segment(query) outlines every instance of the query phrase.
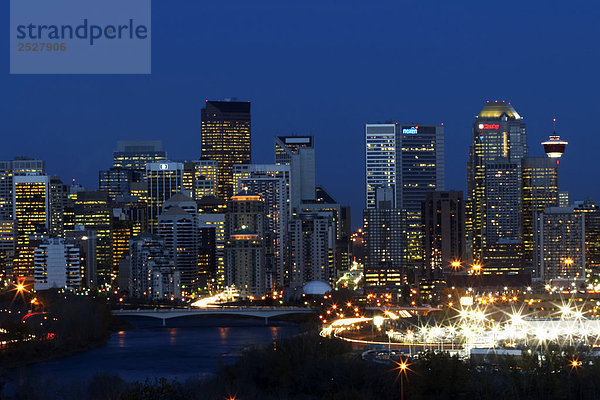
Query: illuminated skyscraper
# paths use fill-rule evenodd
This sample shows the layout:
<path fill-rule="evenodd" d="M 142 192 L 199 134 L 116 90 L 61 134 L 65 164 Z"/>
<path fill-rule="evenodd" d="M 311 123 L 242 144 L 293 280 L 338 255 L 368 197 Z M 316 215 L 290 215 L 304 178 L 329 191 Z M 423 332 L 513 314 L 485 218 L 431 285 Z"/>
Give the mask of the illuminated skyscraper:
<path fill-rule="evenodd" d="M 537 214 L 544 211 L 546 207 L 554 207 L 558 206 L 558 165 L 556 160 L 546 157 L 531 157 L 523 159 L 522 174 L 523 179 L 522 194 L 523 199 L 522 206 L 522 228 L 524 251 L 525 262 L 527 266 L 533 266 L 534 238 L 534 222 L 537 217 Z"/>
<path fill-rule="evenodd" d="M 130 141 L 117 141 L 117 149 L 113 154 L 113 167 L 135 171 L 138 176 L 134 176 L 134 181 L 141 181 L 146 170 L 146 164 L 151 163 L 158 163 L 167 160 L 166 152 L 163 149 L 162 141 L 158 140 L 134 140 Z"/>
<path fill-rule="evenodd" d="M 401 209 L 394 208 L 394 198 L 392 188 L 377 188 L 375 195 L 375 202 L 376 208 L 368 208 L 364 210 L 364 235 L 365 257 L 364 267 L 365 287 L 373 289 L 397 289 L 407 281 L 405 272 L 406 260 L 406 215 Z"/>
<path fill-rule="evenodd" d="M 597 285 L 600 281 L 600 207 L 590 198 L 582 202 L 576 202 L 574 212 L 584 214 L 585 230 L 585 250 L 586 272 L 586 277 L 590 283 Z"/>
<path fill-rule="evenodd" d="M 522 159 L 528 155 L 527 145 L 526 126 L 522 118 L 511 105 L 503 102 L 495 102 L 486 104 L 473 123 L 473 136 L 467 169 L 467 231 L 469 235 L 469 247 L 472 251 L 472 256 L 475 262 L 482 262 L 483 250 L 490 246 L 494 246 L 500 241 L 521 242 L 522 176 Z"/>
<path fill-rule="evenodd" d="M 94 232 L 96 239 L 96 258 L 97 264 L 96 271 L 99 284 L 111 284 L 116 279 L 118 271 L 113 265 L 113 244 L 112 227 L 113 211 L 108 193 L 95 191 L 81 191 L 78 192 L 74 207 L 76 229 L 82 229 Z"/>
<path fill-rule="evenodd" d="M 182 191 L 183 187 L 183 163 L 171 162 L 167 161 L 162 163 L 150 163 L 146 165 L 146 176 L 148 187 L 148 217 L 151 231 L 154 231 L 158 216 L 162 211 L 163 203 L 177 193 Z"/>
<path fill-rule="evenodd" d="M 225 215 L 227 211 L 227 202 L 216 197 L 206 196 L 197 201 L 198 207 L 198 217 L 200 233 L 200 254 L 199 259 L 201 278 L 208 285 L 219 287 L 225 287 Z"/>
<path fill-rule="evenodd" d="M 265 232 L 267 223 L 266 219 L 264 202 L 259 195 L 241 193 L 230 198 L 225 221 L 226 231 L 225 261 L 226 281 L 227 286 L 235 285 L 242 295 L 260 297 L 266 293 L 265 246 Z"/>
<path fill-rule="evenodd" d="M 45 175 L 45 162 L 42 160 L 38 160 L 25 157 L 18 157 L 13 160 L 5 161 L 0 161 L 0 221 L 8 221 L 14 219 L 13 210 L 13 176 L 34 175 Z"/>
<path fill-rule="evenodd" d="M 401 189 L 400 195 L 401 208 L 406 211 L 406 220 L 407 266 L 419 270 L 423 264 L 423 245 L 422 204 L 426 199 L 427 193 L 438 190 L 444 190 L 444 127 L 440 125 L 408 124 L 401 124 L 399 129 L 401 152 L 397 158 L 401 165 L 400 173 Z"/>
<path fill-rule="evenodd" d="M 50 177 L 50 218 L 49 235 L 55 237 L 64 237 L 65 219 L 65 209 L 68 208 L 69 198 L 69 186 L 63 183 L 59 177 L 55 176 Z"/>
<path fill-rule="evenodd" d="M 217 174 L 218 170 L 216 161 L 208 160 L 198 160 L 196 161 L 192 161 L 184 162 L 183 189 L 188 192 L 189 195 L 196 200 L 198 200 L 205 196 L 217 196 Z"/>
<path fill-rule="evenodd" d="M 267 224 L 265 237 L 267 249 L 266 269 L 268 278 L 267 286 L 282 289 L 289 279 L 289 272 L 287 268 L 287 244 L 288 222 L 291 214 L 290 205 L 290 166 L 286 165 L 264 164 L 253 164 L 247 165 L 243 164 L 234 166 L 234 188 L 238 193 L 244 190 L 258 194 L 263 199 L 266 208 Z"/>
<path fill-rule="evenodd" d="M 34 269 L 34 246 L 29 241 L 34 237 L 40 237 L 48 233 L 50 213 L 49 179 L 48 176 L 42 175 L 35 176 L 15 176 L 12 178 L 13 184 L 13 199 L 14 211 L 16 248 L 15 257 L 13 265 L 14 269 L 14 275 L 17 277 L 32 277 Z"/>
<path fill-rule="evenodd" d="M 200 275 L 198 263 L 199 251 L 199 229 L 197 215 L 197 204 L 193 199 L 181 193 L 177 193 L 163 204 L 163 212 L 158 217 L 158 235 L 164 239 L 166 248 L 173 259 L 175 268 L 180 274 L 181 290 L 189 295 L 196 294 L 199 287 L 200 279 Z"/>
<path fill-rule="evenodd" d="M 120 262 L 129 255 L 129 241 L 133 238 L 139 235 L 148 229 L 147 220 L 147 208 L 146 204 L 142 202 L 132 201 L 132 198 L 127 199 L 123 198 L 119 202 L 113 203 L 112 212 L 112 259 L 113 271 L 118 271 Z"/>
<path fill-rule="evenodd" d="M 399 151 L 401 149 L 400 138 L 398 134 L 398 125 L 395 123 L 388 123 L 384 124 L 366 124 L 365 128 L 366 152 L 366 209 L 372 209 L 376 208 L 376 192 L 377 188 L 390 188 L 393 199 L 393 203 L 391 208 L 401 208 L 401 199 L 399 198 L 400 182 L 400 174 Z"/>
<path fill-rule="evenodd" d="M 233 164 L 251 164 L 251 125 L 250 102 L 226 101 L 207 101 L 201 113 L 202 160 L 213 160 L 218 163 L 217 184 L 217 195 L 226 200 L 233 195 Z"/>

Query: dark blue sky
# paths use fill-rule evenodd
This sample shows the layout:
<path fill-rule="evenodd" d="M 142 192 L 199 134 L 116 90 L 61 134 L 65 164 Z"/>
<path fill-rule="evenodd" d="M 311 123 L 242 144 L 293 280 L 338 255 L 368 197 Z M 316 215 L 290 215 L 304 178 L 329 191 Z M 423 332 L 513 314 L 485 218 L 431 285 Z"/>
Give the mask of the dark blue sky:
<path fill-rule="evenodd" d="M 253 162 L 272 163 L 273 135 L 294 133 L 315 135 L 317 146 L 317 180 L 341 202 L 353 206 L 353 225 L 357 227 L 364 202 L 363 123 L 390 120 L 446 124 L 446 189 L 464 189 L 472 120 L 487 100 L 506 99 L 527 119 L 530 154 L 541 154 L 540 142 L 552 131 L 552 116 L 558 115 L 558 132 L 570 143 L 561 163 L 560 186 L 578 200 L 590 196 L 599 199 L 597 150 L 599 126 L 594 122 L 598 114 L 600 3 L 588 1 L 378 1 L 213 1 L 153 0 L 153 74 L 148 76 L 9 76 L 8 36 L 1 43 L 4 60 L 0 77 L 1 159 L 24 155 L 47 159 L 47 171 L 68 180 L 75 178 L 90 188 L 97 188 L 97 170 L 110 167 L 112 154 L 118 139 L 162 139 L 171 159 L 194 159 L 200 156 L 200 111 L 205 99 L 239 98 L 253 101 Z M 3 20 L 8 24 L 8 0 L 0 3 Z"/>

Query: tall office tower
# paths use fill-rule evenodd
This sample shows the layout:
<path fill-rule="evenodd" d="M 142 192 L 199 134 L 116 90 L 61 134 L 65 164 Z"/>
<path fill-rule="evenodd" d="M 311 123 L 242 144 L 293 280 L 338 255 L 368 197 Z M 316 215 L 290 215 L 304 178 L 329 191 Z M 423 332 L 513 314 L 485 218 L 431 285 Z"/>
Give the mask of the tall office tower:
<path fill-rule="evenodd" d="M 65 221 L 65 209 L 68 208 L 69 198 L 69 186 L 63 183 L 61 179 L 56 176 L 52 176 L 49 181 L 50 189 L 50 203 L 49 201 L 50 209 L 50 220 L 49 233 L 51 237 L 64 237 Z"/>
<path fill-rule="evenodd" d="M 130 245 L 130 266 L 129 295 L 135 298 L 145 298 L 157 300 L 162 299 L 177 298 L 181 298 L 180 277 L 180 273 L 175 268 L 173 260 L 170 256 L 165 244 L 164 239 L 147 231 L 131 240 Z"/>
<path fill-rule="evenodd" d="M 32 238 L 46 235 L 49 227 L 50 210 L 49 209 L 49 176 L 41 175 L 35 176 L 12 176 L 13 188 L 13 204 L 15 227 L 15 258 L 13 262 L 14 274 L 15 277 L 33 277 L 34 267 L 34 248 L 31 242 Z"/>
<path fill-rule="evenodd" d="M 119 271 L 120 262 L 129 255 L 129 241 L 133 238 L 139 235 L 148 229 L 147 218 L 147 207 L 145 203 L 134 201 L 134 198 L 120 198 L 120 200 L 113 203 L 112 214 L 112 265 L 113 271 Z"/>
<path fill-rule="evenodd" d="M 424 263 L 426 277 L 430 279 L 443 279 L 446 274 L 458 269 L 456 262 L 462 262 L 465 252 L 465 210 L 462 191 L 436 191 L 427 193 L 423 208 L 422 215 L 424 230 Z"/>
<path fill-rule="evenodd" d="M 134 140 L 130 141 L 117 141 L 117 149 L 113 154 L 113 168 L 121 168 L 134 171 L 133 181 L 136 182 L 142 181 L 146 170 L 146 165 L 150 163 L 160 163 L 167 160 L 167 155 L 163 148 L 162 141 L 158 140 Z"/>
<path fill-rule="evenodd" d="M 275 163 L 279 165 L 289 165 L 291 174 L 290 210 L 294 210 L 299 208 L 301 201 L 315 201 L 316 180 L 314 136 L 276 136 L 274 140 L 275 154 Z"/>
<path fill-rule="evenodd" d="M 364 219 L 363 233 L 365 250 L 364 267 L 365 286 L 367 290 L 378 289 L 389 289 L 398 288 L 406 282 L 405 270 L 406 262 L 406 241 L 405 214 L 402 210 L 394 208 L 395 198 L 392 187 L 376 188 L 375 193 L 375 208 L 366 208 L 363 213 Z"/>
<path fill-rule="evenodd" d="M 231 197 L 229 202 L 225 221 L 226 233 L 225 259 L 226 281 L 227 286 L 234 285 L 240 292 L 242 296 L 263 296 L 266 292 L 265 247 L 265 232 L 267 226 L 265 204 L 260 195 L 250 194 L 239 194 Z"/>
<path fill-rule="evenodd" d="M 559 191 L 558 194 L 558 206 L 561 207 L 570 207 L 571 205 L 569 192 L 567 191 Z"/>
<path fill-rule="evenodd" d="M 97 239 L 95 231 L 82 229 L 84 228 L 79 226 L 77 230 L 65 230 L 65 243 L 72 244 L 77 247 L 79 253 L 81 286 L 90 289 L 98 289 L 97 263 L 96 257 L 97 253 Z"/>
<path fill-rule="evenodd" d="M 182 191 L 183 185 L 183 164 L 176 162 L 165 162 L 161 163 L 148 163 L 146 166 L 146 176 L 148 187 L 148 217 L 151 231 L 154 231 L 157 222 L 157 218 L 162 211 L 162 207 L 163 203 L 177 193 Z"/>
<path fill-rule="evenodd" d="M 202 160 L 215 160 L 218 164 L 217 181 L 217 196 L 227 200 L 234 194 L 233 185 L 233 164 L 251 164 L 251 116 L 250 112 L 251 106 L 250 102 L 226 101 L 207 101 L 201 112 L 201 138 Z"/>
<path fill-rule="evenodd" d="M 14 219 L 13 210 L 13 176 L 36 175 L 45 175 L 45 162 L 42 160 L 38 160 L 25 157 L 17 157 L 13 160 L 5 161 L 0 161 L 0 221 L 8 221 Z"/>
<path fill-rule="evenodd" d="M 571 287 L 571 283 L 577 281 L 580 285 L 585 279 L 585 219 L 583 213 L 577 213 L 571 208 L 550 207 L 538 215 L 535 226 L 536 232 L 536 262 L 540 279 L 544 282 L 551 283 L 557 287 Z"/>
<path fill-rule="evenodd" d="M 188 295 L 198 294 L 198 290 L 200 287 L 200 275 L 198 262 L 199 252 L 199 229 L 197 217 L 197 203 L 190 197 L 178 193 L 170 199 L 165 202 L 163 206 L 163 212 L 158 218 L 158 235 L 164 239 L 165 245 L 174 261 L 175 268 L 180 274 L 181 290 Z"/>
<path fill-rule="evenodd" d="M 97 264 L 96 271 L 98 280 L 98 284 L 110 285 L 117 278 L 118 270 L 113 269 L 112 238 L 112 222 L 113 212 L 111 202 L 107 193 L 95 191 L 79 191 L 74 204 L 75 229 L 93 231 L 96 238 L 96 258 Z"/>
<path fill-rule="evenodd" d="M 135 170 L 122 167 L 113 167 L 108 170 L 99 171 L 99 190 L 108 193 L 110 198 L 114 200 L 119 197 L 125 196 L 130 194 L 130 186 L 134 181 L 134 176 L 137 174 Z"/>
<path fill-rule="evenodd" d="M 365 130 L 366 144 L 366 209 L 377 209 L 376 198 L 376 192 L 377 188 L 390 188 L 393 199 L 392 209 L 401 208 L 401 199 L 399 198 L 400 180 L 400 169 L 399 154 L 401 147 L 400 141 L 401 139 L 398 134 L 398 125 L 395 123 L 388 123 L 384 124 L 366 124 Z"/>
<path fill-rule="evenodd" d="M 402 124 L 399 133 L 401 137 L 400 145 L 397 149 L 401 148 L 401 152 L 396 159 L 401 165 L 400 174 L 401 188 L 400 197 L 402 209 L 406 211 L 407 257 L 407 266 L 419 270 L 423 265 L 423 245 L 422 204 L 426 199 L 426 193 L 437 190 L 444 190 L 444 127 L 440 125 L 430 125 L 416 124 L 408 125 Z"/>
<path fill-rule="evenodd" d="M 193 199 L 198 200 L 205 196 L 217 196 L 217 162 L 210 160 L 197 160 L 195 161 L 188 161 L 183 163 L 184 167 L 183 180 L 183 189 L 188 192 Z"/>
<path fill-rule="evenodd" d="M 475 120 L 473 126 L 473 137 L 467 168 L 467 229 L 474 262 L 482 261 L 483 251 L 489 246 L 495 245 L 501 240 L 518 242 L 522 241 L 521 228 L 522 186 L 522 170 L 521 160 L 527 156 L 526 125 L 522 118 L 511 105 L 503 102 L 495 102 L 486 104 Z"/>
<path fill-rule="evenodd" d="M 225 215 L 227 211 L 227 201 L 211 196 L 206 196 L 197 201 L 198 207 L 198 218 L 201 237 L 200 241 L 201 245 L 200 256 L 202 263 L 200 267 L 203 272 L 203 277 L 211 287 L 225 287 Z"/>
<path fill-rule="evenodd" d="M 78 289 L 81 285 L 80 266 L 79 249 L 73 244 L 66 243 L 64 239 L 60 238 L 46 238 L 39 247 L 36 248 L 34 254 L 35 267 L 34 276 L 34 290 L 45 290 L 53 288 L 61 289 L 74 290 Z"/>
<path fill-rule="evenodd" d="M 554 207 L 558 206 L 558 164 L 556 160 L 546 157 L 529 157 L 523 159 L 522 170 L 522 229 L 525 264 L 528 268 L 533 266 L 534 241 L 534 222 L 537 217 L 537 214 L 544 211 L 546 207 Z"/>
<path fill-rule="evenodd" d="M 242 164 L 234 166 L 233 172 L 234 180 L 234 190 L 238 193 L 245 191 L 258 194 L 265 204 L 267 219 L 267 225 L 265 235 L 265 243 L 267 250 L 266 268 L 267 278 L 267 286 L 278 290 L 283 288 L 289 281 L 289 273 L 287 265 L 287 231 L 289 218 L 291 213 L 290 206 L 290 165 L 260 165 L 254 164 L 248 165 Z"/>
<path fill-rule="evenodd" d="M 585 230 L 585 250 L 586 272 L 586 277 L 589 282 L 597 285 L 600 281 L 600 207 L 594 203 L 592 198 L 582 202 L 576 202 L 574 212 L 584 214 Z"/>
<path fill-rule="evenodd" d="M 291 258 L 290 266 L 291 274 L 289 286 L 299 291 L 305 283 L 312 281 L 321 281 L 333 285 L 335 281 L 335 228 L 330 213 L 326 212 L 303 212 L 296 215 L 289 223 L 290 251 Z"/>

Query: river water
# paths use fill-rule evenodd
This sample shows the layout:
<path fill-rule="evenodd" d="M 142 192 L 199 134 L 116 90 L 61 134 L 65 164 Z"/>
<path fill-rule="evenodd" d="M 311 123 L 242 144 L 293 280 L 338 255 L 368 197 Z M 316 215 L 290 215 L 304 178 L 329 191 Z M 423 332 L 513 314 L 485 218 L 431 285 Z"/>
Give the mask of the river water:
<path fill-rule="evenodd" d="M 20 369 L 17 374 L 37 375 L 55 381 L 65 381 L 90 378 L 95 375 L 104 373 L 117 374 L 127 381 L 142 381 L 162 377 L 183 381 L 189 378 L 202 377 L 215 372 L 221 363 L 230 364 L 234 362 L 245 347 L 258 344 L 267 344 L 279 339 L 292 337 L 300 331 L 298 325 L 287 323 L 276 323 L 265 326 L 261 319 L 252 321 L 221 318 L 215 318 L 171 327 L 156 326 L 156 322 L 131 321 L 138 327 L 134 330 L 117 332 L 111 336 L 106 345 L 89 351 L 37 364 Z"/>

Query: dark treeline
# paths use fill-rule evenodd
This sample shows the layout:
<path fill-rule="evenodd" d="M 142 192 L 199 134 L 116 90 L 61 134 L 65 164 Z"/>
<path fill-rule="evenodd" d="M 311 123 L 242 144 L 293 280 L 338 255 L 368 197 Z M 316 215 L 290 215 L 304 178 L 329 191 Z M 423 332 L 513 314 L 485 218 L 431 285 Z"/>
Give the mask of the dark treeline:
<path fill-rule="evenodd" d="M 216 376 L 203 380 L 193 379 L 182 382 L 162 380 L 133 383 L 126 382 L 117 375 L 100 375 L 87 382 L 72 382 L 66 386 L 34 377 L 11 388 L 5 387 L 3 391 L 6 399 L 110 399 L 131 400 L 226 399 L 233 398 L 241 400 L 304 400 L 312 399 L 335 400 L 389 400 L 401 398 L 401 378 L 393 365 L 366 362 L 343 341 L 323 338 L 310 334 L 277 342 L 268 347 L 248 349 L 234 366 L 221 366 Z M 402 378 L 405 399 L 600 399 L 600 368 L 593 360 L 580 356 L 577 366 L 571 365 L 576 355 L 551 347 L 545 350 L 543 357 L 526 351 L 524 357 L 518 359 L 504 358 L 483 365 L 461 360 L 444 353 L 425 353 L 417 360 L 412 360 L 407 375 Z"/>
<path fill-rule="evenodd" d="M 31 316 L 23 322 L 24 312 L 18 314 L 14 312 L 10 314 L 4 313 L 0 326 L 7 331 L 6 338 L 11 339 L 21 339 L 20 343 L 12 345 L 0 352 L 0 364 L 4 369 L 26 364 L 87 349 L 104 343 L 110 335 L 110 324 L 111 320 L 110 309 L 104 299 L 87 296 L 80 296 L 73 294 L 65 294 L 55 291 L 37 292 L 36 299 L 38 305 Z M 23 301 L 29 304 L 29 297 L 23 299 L 11 299 L 11 309 L 18 307 L 13 303 Z M 34 334 L 36 340 L 24 340 Z"/>

